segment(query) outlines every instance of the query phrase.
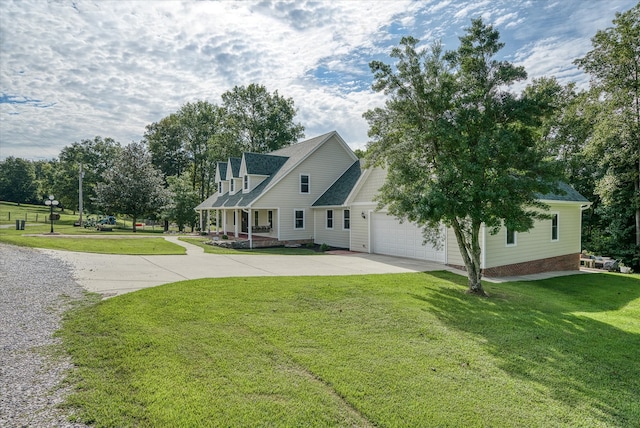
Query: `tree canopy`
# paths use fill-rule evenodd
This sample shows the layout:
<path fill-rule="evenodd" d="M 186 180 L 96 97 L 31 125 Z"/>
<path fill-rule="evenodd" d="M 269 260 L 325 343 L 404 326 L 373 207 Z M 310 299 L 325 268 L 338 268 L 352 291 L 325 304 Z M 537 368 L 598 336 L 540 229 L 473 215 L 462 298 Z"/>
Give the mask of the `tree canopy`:
<path fill-rule="evenodd" d="M 230 129 L 244 151 L 262 153 L 273 151 L 296 142 L 300 138 L 304 136 L 304 127 L 298 123 L 293 123 L 296 112 L 293 100 L 279 95 L 277 90 L 271 95 L 264 86 L 251 83 L 248 87 L 237 86 L 222 95 L 223 105 L 229 121 Z"/>
<path fill-rule="evenodd" d="M 136 232 L 136 221 L 146 216 L 151 216 L 161 211 L 168 202 L 168 195 L 161 172 L 154 167 L 151 162 L 151 157 L 144 144 L 134 142 L 123 148 L 115 160 L 113 167 L 103 173 L 102 180 L 96 187 L 96 204 L 106 213 L 114 213 L 129 215 L 133 220 L 133 231 Z"/>
<path fill-rule="evenodd" d="M 498 31 L 476 18 L 460 39 L 459 49 L 443 53 L 440 44 L 436 43 L 429 49 L 417 49 L 418 40 L 407 36 L 390 54 L 396 60 L 395 67 L 375 60 L 369 65 L 374 73 L 374 89 L 385 93 L 388 98 L 384 107 L 368 111 L 364 115 L 370 124 L 368 154 L 370 161 L 388 168 L 387 178 L 378 195 L 379 206 L 386 206 L 392 215 L 426 226 L 426 230 L 437 229 L 441 222 L 453 229 L 469 277 L 469 292 L 482 294 L 479 233 L 483 225 L 494 234 L 503 226 L 515 231 L 526 231 L 532 227 L 534 219 L 544 217 L 545 205 L 538 201 L 538 195 L 556 190 L 558 172 L 540 144 L 538 128 L 553 109 L 543 91 L 532 90 L 517 96 L 506 90 L 511 85 L 526 78 L 525 69 L 494 58 L 501 48 Z"/>
<path fill-rule="evenodd" d="M 20 203 L 27 202 L 37 202 L 37 186 L 34 165 L 30 162 L 20 158 L 9 157 L 0 162 L 0 200 Z"/>
<path fill-rule="evenodd" d="M 640 3 L 628 11 L 616 14 L 612 27 L 597 32 L 592 39 L 593 49 L 575 63 L 592 76 L 590 91 L 582 95 L 571 108 L 573 122 L 588 125 L 581 128 L 577 127 L 569 128 L 568 132 L 579 145 L 573 155 L 584 160 L 590 167 L 589 173 L 580 176 L 592 179 L 593 192 L 597 202 L 594 213 L 601 220 L 594 232 L 601 236 L 589 235 L 591 246 L 631 261 L 636 267 L 640 266 Z"/>

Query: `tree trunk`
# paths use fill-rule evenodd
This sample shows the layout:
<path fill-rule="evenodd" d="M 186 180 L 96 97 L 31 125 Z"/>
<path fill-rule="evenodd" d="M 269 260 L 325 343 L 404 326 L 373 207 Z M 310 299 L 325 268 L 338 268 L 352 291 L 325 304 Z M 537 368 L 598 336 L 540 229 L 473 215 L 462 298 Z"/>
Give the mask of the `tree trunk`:
<path fill-rule="evenodd" d="M 481 296 L 487 296 L 482 286 L 481 279 L 481 262 L 480 264 L 481 249 L 479 242 L 480 223 L 473 222 L 470 235 L 466 232 L 457 218 L 452 225 L 461 254 L 464 261 L 468 279 L 468 289 L 466 293 Z"/>
<path fill-rule="evenodd" d="M 137 232 L 136 227 L 136 217 L 133 217 L 132 222 L 132 230 L 135 234 L 136 230 Z"/>

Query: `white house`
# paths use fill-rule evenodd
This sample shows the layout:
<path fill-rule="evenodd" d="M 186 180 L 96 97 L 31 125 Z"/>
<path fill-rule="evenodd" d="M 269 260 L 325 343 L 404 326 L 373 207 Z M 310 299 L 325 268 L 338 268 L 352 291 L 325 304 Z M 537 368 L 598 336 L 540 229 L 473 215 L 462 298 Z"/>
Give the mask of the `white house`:
<path fill-rule="evenodd" d="M 433 261 L 457 267 L 464 266 L 453 231 L 442 229 L 442 242 L 438 245 L 424 244 L 421 228 L 409 222 L 402 223 L 382 210 L 378 211 L 374 197 L 386 178 L 385 170 L 378 168 L 364 170 L 360 161 L 340 136 L 334 131 L 267 154 L 244 153 L 242 158 L 232 158 L 218 164 L 216 176 L 219 191 L 198 206 L 202 229 L 205 215 L 209 225 L 212 214 L 216 220 L 217 233 L 230 235 L 239 245 L 247 247 L 313 242 L 360 252 L 375 253 Z M 564 195 L 546 195 L 539 198 L 549 205 L 552 219 L 538 221 L 528 233 L 516 233 L 503 229 L 493 236 L 483 229 L 481 233 L 482 267 L 486 276 L 502 276 L 546 271 L 578 269 L 581 246 L 581 210 L 589 204 L 585 198 L 567 185 L 563 185 Z"/>

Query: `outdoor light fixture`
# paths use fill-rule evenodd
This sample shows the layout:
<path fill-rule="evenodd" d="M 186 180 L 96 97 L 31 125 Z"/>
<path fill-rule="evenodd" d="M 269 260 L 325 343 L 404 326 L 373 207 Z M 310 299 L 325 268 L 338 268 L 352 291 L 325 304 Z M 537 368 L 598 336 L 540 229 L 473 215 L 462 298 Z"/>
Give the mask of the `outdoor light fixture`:
<path fill-rule="evenodd" d="M 365 213 L 363 210 L 361 213 L 361 216 L 364 220 L 366 217 Z"/>
<path fill-rule="evenodd" d="M 56 200 L 55 200 L 53 195 L 49 195 L 48 200 L 45 200 L 45 205 L 49 206 L 50 208 L 50 220 L 51 226 L 50 233 L 53 234 L 54 232 L 54 228 L 53 224 L 54 220 L 53 207 L 58 205 L 60 203 Z"/>

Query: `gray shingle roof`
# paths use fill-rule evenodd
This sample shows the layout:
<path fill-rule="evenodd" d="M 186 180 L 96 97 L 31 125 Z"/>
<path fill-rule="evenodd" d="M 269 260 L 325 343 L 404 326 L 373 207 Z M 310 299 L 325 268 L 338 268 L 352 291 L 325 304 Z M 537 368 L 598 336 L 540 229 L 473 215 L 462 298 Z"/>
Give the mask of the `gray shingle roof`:
<path fill-rule="evenodd" d="M 362 172 L 361 165 L 361 161 L 359 159 L 349 167 L 329 189 L 314 202 L 312 206 L 338 206 L 343 204 L 359 179 Z"/>
<path fill-rule="evenodd" d="M 248 174 L 261 175 L 270 175 L 277 171 L 287 160 L 288 158 L 284 156 L 276 156 L 268 154 L 244 153 L 244 159 Z"/>
<path fill-rule="evenodd" d="M 237 158 L 233 157 L 229 158 L 230 164 L 231 162 L 232 175 L 233 177 L 238 178 L 240 177 L 241 158 Z"/>
<path fill-rule="evenodd" d="M 569 185 L 563 182 L 559 182 L 558 186 L 561 191 L 560 193 L 539 194 L 537 198 L 541 200 L 558 201 L 579 202 L 583 202 L 588 203 L 589 201 L 582 195 L 574 189 Z"/>
<path fill-rule="evenodd" d="M 217 167 L 219 171 L 221 180 L 225 180 L 226 178 L 227 166 L 227 162 L 217 162 Z"/>

